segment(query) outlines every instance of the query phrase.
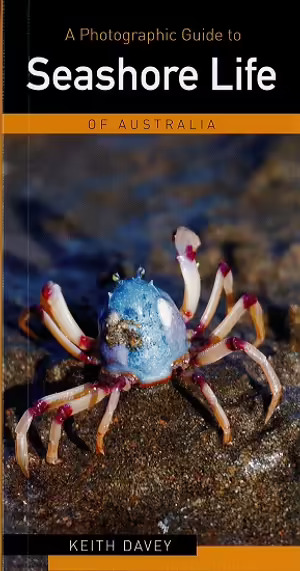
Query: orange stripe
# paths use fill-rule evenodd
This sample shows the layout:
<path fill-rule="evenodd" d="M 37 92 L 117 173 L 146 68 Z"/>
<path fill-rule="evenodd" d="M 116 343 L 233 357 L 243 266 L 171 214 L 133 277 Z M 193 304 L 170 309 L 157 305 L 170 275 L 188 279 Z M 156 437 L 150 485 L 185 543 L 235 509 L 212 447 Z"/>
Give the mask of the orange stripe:
<path fill-rule="evenodd" d="M 68 115 L 62 114 L 4 114 L 2 120 L 3 133 L 8 134 L 138 134 L 269 134 L 300 134 L 300 114 L 187 114 L 72 114 Z"/>
<path fill-rule="evenodd" d="M 299 571 L 300 547 L 208 547 L 198 547 L 198 557 L 176 556 L 72 556 L 48 556 L 49 571 L 141 571 L 185 571 L 281 571 L 285 569 L 289 571 Z"/>

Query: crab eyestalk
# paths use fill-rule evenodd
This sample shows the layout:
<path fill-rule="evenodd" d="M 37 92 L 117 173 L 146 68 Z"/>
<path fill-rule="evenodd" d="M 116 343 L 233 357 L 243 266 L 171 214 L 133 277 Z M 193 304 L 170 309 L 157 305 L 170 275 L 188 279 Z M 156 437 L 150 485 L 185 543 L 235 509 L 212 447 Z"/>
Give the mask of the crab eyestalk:
<path fill-rule="evenodd" d="M 177 251 L 177 257 L 181 270 L 185 286 L 183 303 L 180 311 L 186 323 L 192 318 L 196 311 L 200 297 L 201 285 L 200 277 L 196 260 L 196 256 L 197 250 L 201 243 L 199 237 L 192 231 L 184 227 L 179 227 L 174 235 L 175 246 Z"/>
<path fill-rule="evenodd" d="M 139 266 L 138 270 L 137 268 L 136 276 L 140 278 L 143 278 L 145 274 L 146 270 L 141 266 Z"/>

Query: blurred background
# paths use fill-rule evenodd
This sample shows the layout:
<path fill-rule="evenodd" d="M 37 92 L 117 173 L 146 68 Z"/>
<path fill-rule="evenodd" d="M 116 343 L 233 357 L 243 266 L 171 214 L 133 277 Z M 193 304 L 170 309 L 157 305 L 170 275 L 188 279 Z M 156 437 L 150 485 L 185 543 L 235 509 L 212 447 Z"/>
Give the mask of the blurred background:
<path fill-rule="evenodd" d="M 296 136 L 150 136 L 6 136 L 4 152 L 5 172 L 4 199 L 4 237 L 5 339 L 8 344 L 22 344 L 24 340 L 17 328 L 17 319 L 22 307 L 38 302 L 41 286 L 50 279 L 60 284 L 75 315 L 91 334 L 95 333 L 97 311 L 112 286 L 111 277 L 114 270 L 127 277 L 134 274 L 139 265 L 146 267 L 146 278 L 152 279 L 169 292 L 179 305 L 182 298 L 182 282 L 171 239 L 172 233 L 179 225 L 189 226 L 200 235 L 202 243 L 198 256 L 202 281 L 202 308 L 208 297 L 219 261 L 224 257 L 232 266 L 237 294 L 248 291 L 258 294 L 274 323 L 275 335 L 284 334 L 284 314 L 290 303 L 300 303 L 300 138 Z"/>

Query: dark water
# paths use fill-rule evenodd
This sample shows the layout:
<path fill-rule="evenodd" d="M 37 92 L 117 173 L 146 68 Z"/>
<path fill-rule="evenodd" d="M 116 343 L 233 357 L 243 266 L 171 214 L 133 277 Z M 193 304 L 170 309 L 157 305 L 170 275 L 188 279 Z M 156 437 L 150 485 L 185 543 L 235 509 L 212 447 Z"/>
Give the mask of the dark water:
<path fill-rule="evenodd" d="M 287 138 L 264 136 L 181 137 L 131 136 L 72 137 L 37 136 L 33 137 L 6 137 L 5 144 L 4 242 L 5 254 L 5 331 L 12 333 L 16 341 L 16 320 L 21 307 L 38 302 L 41 286 L 50 279 L 61 284 L 68 302 L 73 306 L 85 304 L 95 308 L 105 299 L 112 273 L 117 270 L 129 276 L 140 265 L 146 266 L 148 278 L 153 277 L 174 296 L 176 301 L 180 301 L 182 284 L 178 275 L 170 236 L 177 225 L 187 225 L 199 233 L 206 249 L 205 235 L 212 227 L 249 226 L 255 216 L 255 210 L 239 206 L 255 178 L 281 146 L 286 154 Z M 276 228 L 261 228 L 276 246 Z M 265 225 L 266 219 L 263 213 L 258 213 Z M 289 236 L 290 242 L 299 237 L 299 227 L 298 236 Z M 281 246 L 284 252 L 288 245 L 285 241 Z M 269 199 L 272 208 L 272 195 Z"/>

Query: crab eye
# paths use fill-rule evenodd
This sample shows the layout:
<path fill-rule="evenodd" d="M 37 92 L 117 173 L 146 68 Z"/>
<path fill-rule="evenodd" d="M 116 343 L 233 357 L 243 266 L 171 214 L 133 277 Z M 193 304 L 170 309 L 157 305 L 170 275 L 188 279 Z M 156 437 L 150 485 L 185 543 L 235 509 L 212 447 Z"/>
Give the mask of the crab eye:
<path fill-rule="evenodd" d="M 165 299 L 161 298 L 159 298 L 157 302 L 157 305 L 158 311 L 161 321 L 165 327 L 169 328 L 171 326 L 172 318 L 172 309 L 170 305 Z"/>

